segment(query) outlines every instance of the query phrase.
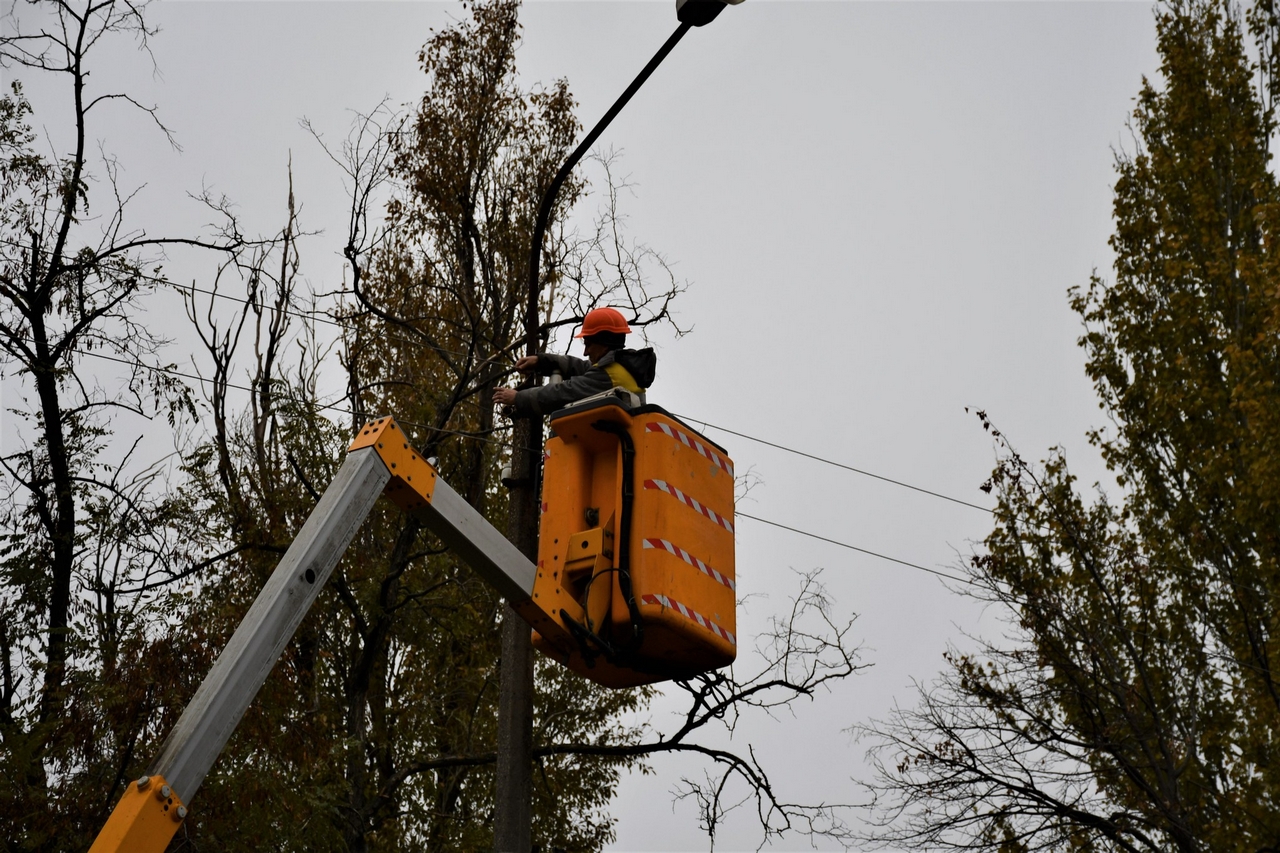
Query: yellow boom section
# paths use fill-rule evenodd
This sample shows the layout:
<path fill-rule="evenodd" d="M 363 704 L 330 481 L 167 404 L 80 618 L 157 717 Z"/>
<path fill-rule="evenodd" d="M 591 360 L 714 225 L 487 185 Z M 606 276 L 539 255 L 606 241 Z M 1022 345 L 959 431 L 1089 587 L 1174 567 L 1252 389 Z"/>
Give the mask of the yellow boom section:
<path fill-rule="evenodd" d="M 162 776 L 144 776 L 128 785 L 126 791 L 90 849 L 89 853 L 144 853 L 164 851 L 188 812 Z"/>

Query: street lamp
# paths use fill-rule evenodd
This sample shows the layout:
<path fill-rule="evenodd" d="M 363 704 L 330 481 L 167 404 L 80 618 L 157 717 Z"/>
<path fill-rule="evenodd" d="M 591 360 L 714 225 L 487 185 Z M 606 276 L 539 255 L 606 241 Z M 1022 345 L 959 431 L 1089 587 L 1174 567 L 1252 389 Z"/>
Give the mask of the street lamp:
<path fill-rule="evenodd" d="M 527 851 L 531 848 L 532 666 L 529 628 L 508 609 L 504 620 L 500 685 L 494 833 L 495 851 Z M 543 238 L 557 194 L 567 177 L 596 140 L 691 27 L 702 27 L 716 18 L 726 5 L 736 5 L 743 0 L 675 0 L 679 26 L 562 165 L 541 200 L 531 241 L 529 258 L 528 299 L 525 319 L 526 355 L 535 355 L 538 349 L 539 305 L 539 271 Z M 526 418 L 513 429 L 512 467 L 515 478 L 508 482 L 510 493 L 509 537 L 526 556 L 537 559 L 539 477 L 542 439 L 542 418 Z"/>
<path fill-rule="evenodd" d="M 678 20 L 693 26 L 702 26 L 713 20 L 728 5 L 736 5 L 744 1 L 741 0 L 688 0 L 677 0 L 676 6 Z"/>
<path fill-rule="evenodd" d="M 526 315 L 527 355 L 534 355 L 537 349 L 538 303 L 540 263 L 542 243 L 556 196 L 564 182 L 580 160 L 612 121 L 691 27 L 701 27 L 713 21 L 727 5 L 737 5 L 744 0 L 676 0 L 676 13 L 680 24 L 627 88 L 569 156 L 558 172 L 545 193 L 540 205 L 532 237 L 529 260 L 529 298 Z"/>

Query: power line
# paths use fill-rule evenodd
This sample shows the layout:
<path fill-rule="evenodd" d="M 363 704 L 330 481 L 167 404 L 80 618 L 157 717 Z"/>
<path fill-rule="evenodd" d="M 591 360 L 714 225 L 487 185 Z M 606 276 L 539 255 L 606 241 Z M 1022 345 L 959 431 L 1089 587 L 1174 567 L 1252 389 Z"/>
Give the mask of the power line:
<path fill-rule="evenodd" d="M 154 372 L 214 385 L 214 380 L 194 374 L 189 374 L 174 369 L 158 367 L 97 352 L 68 348 L 71 352 Z M 493 443 L 502 443 L 496 439 L 475 433 L 441 428 L 412 421 L 396 418 L 397 423 L 433 432 Z M 332 411 L 354 417 L 360 414 L 352 410 L 322 402 L 304 400 L 288 395 L 278 395 L 284 399 L 296 403 L 307 405 L 314 405 L 319 409 Z M 229 388 L 254 394 L 255 389 L 227 381 L 222 384 Z M 499 430 L 505 427 L 494 427 Z"/>
<path fill-rule="evenodd" d="M 957 582 L 973 583 L 967 579 L 817 534 L 735 510 L 735 516 L 745 518 L 897 564 L 926 572 Z M 115 363 L 200 382 L 212 384 L 214 380 L 194 374 L 185 373 L 174 369 L 157 367 L 92 351 L 72 349 L 76 353 Z M 468 432 L 445 429 L 397 418 L 397 423 L 434 432 L 494 443 L 502 443 L 496 439 Z M 356 413 L 349 409 L 316 401 L 306 401 L 286 395 L 280 395 L 295 403 L 313 404 L 319 409 L 333 411 L 353 417 Z M 255 390 L 251 387 L 225 382 L 226 387 L 250 393 Z"/>
<path fill-rule="evenodd" d="M 160 278 L 145 276 L 139 276 L 158 284 L 165 285 L 178 290 L 188 290 L 263 310 L 275 310 L 264 303 L 260 304 L 248 298 L 242 298 L 191 285 L 186 285 Z M 329 317 L 325 317 L 314 311 L 308 312 L 281 308 L 281 313 L 331 326 L 346 331 L 359 331 L 356 326 L 338 321 Z M 405 337 L 394 332 L 382 332 L 382 336 L 401 343 L 417 346 L 439 353 L 460 357 L 466 357 L 466 353 L 451 350 L 416 339 Z"/>
<path fill-rule="evenodd" d="M 141 280 L 183 291 L 191 291 L 263 310 L 276 310 L 265 303 L 259 303 L 253 300 L 198 287 L 194 284 L 185 285 L 169 279 L 138 272 L 135 277 Z M 354 325 L 341 322 L 330 317 L 324 317 L 314 311 L 310 312 L 280 308 L 281 313 L 302 319 L 309 320 L 348 331 L 359 331 Z M 402 343 L 417 346 L 443 354 L 466 358 L 466 353 L 447 349 L 421 340 L 404 337 L 393 332 L 384 332 L 382 336 Z M 29 247 L 15 241 L 0 240 L 0 242 L 24 250 Z"/>
<path fill-rule="evenodd" d="M 990 509 L 972 503 L 769 441 L 695 418 L 677 415 L 707 427 L 816 461 L 989 513 Z M 963 578 L 763 518 L 737 511 L 735 515 L 821 541 L 958 582 L 973 583 Z M 215 380 L 169 368 L 163 368 L 111 356 L 97 352 L 69 348 L 71 352 L 108 361 L 203 383 L 214 384 Z M 400 424 L 443 434 L 451 435 L 499 444 L 499 440 L 473 433 L 446 429 L 397 418 Z M 279 395 L 287 400 L 354 417 L 357 413 L 350 409 L 316 401 L 301 400 L 288 395 Z M 242 304 L 263 307 L 249 300 L 198 288 L 191 284 L 189 289 Z M 335 321 L 285 309 L 285 313 L 347 329 L 351 328 Z M 222 383 L 227 387 L 248 393 L 255 393 L 253 388 L 229 382 Z M 188 287 L 161 279 L 143 276 L 156 282 L 183 289 Z M 405 342 L 427 346 L 419 342 L 406 340 Z"/>
<path fill-rule="evenodd" d="M 967 501 L 848 465 L 740 432 L 696 418 L 679 415 L 676 416 L 702 424 L 706 428 L 710 428 L 803 457 L 924 494 L 992 514 L 994 510 Z"/>
<path fill-rule="evenodd" d="M 886 555 L 857 546 L 793 527 L 738 511 L 735 511 L 735 517 L 744 517 L 754 521 L 789 531 L 801 535 L 884 560 L 933 574 L 943 578 L 972 585 L 972 580 Z"/>

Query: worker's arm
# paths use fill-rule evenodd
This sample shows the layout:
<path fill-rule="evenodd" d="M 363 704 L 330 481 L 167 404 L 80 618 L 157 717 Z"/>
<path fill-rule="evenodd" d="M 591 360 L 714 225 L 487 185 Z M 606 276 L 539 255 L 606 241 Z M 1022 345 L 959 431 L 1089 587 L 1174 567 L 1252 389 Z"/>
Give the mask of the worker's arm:
<path fill-rule="evenodd" d="M 535 372 L 540 375 L 547 376 L 558 372 L 564 377 L 572 377 L 586 372 L 591 366 L 590 362 L 572 356 L 544 353 L 521 357 L 515 364 L 516 370 L 523 373 Z"/>
<path fill-rule="evenodd" d="M 518 417 L 539 416 L 548 414 L 578 400 L 613 388 L 612 380 L 603 368 L 589 366 L 585 372 L 566 379 L 560 383 L 521 390 L 516 393 L 512 404 Z M 556 356 L 576 362 L 585 363 L 580 360 L 565 356 Z"/>
<path fill-rule="evenodd" d="M 496 404 L 514 406 L 517 416 L 529 416 L 547 414 L 575 401 L 612 387 L 612 382 L 602 370 L 594 369 L 589 361 L 566 355 L 542 353 L 534 356 L 524 356 L 516 362 L 516 369 L 522 372 L 535 372 L 544 376 L 559 372 L 565 381 L 555 386 L 546 386 L 518 391 L 508 388 L 498 388 L 492 398 Z M 547 393 L 551 388 L 564 389 L 556 393 Z"/>
<path fill-rule="evenodd" d="M 590 362 L 586 360 L 567 355 L 547 353 L 541 353 L 537 356 L 536 371 L 541 375 L 550 375 L 555 372 L 559 372 L 566 380 L 586 374 L 592 367 Z"/>

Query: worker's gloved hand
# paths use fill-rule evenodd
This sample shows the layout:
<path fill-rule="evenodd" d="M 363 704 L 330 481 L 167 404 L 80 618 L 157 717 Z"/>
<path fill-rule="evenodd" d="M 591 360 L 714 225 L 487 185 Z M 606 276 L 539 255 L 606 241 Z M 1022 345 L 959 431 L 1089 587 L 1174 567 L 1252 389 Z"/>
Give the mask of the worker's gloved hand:
<path fill-rule="evenodd" d="M 536 367 L 539 360 L 538 356 L 535 355 L 531 356 L 525 356 L 519 359 L 515 365 L 516 370 L 523 372 L 532 372 Z"/>

